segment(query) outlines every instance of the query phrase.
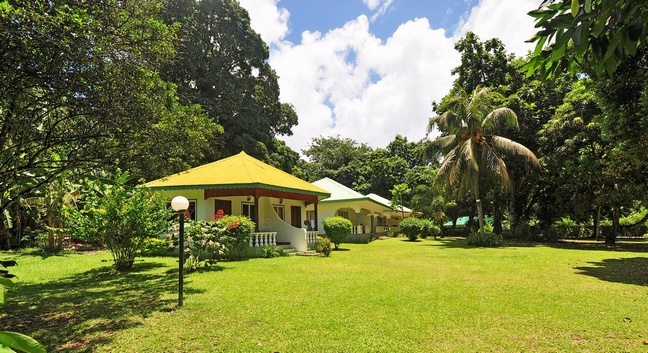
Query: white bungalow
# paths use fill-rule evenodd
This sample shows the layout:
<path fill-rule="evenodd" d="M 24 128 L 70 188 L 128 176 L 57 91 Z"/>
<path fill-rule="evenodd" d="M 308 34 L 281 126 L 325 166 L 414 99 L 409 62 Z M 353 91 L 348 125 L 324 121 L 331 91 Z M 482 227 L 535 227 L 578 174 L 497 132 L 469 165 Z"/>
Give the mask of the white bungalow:
<path fill-rule="evenodd" d="M 321 222 L 324 219 L 336 216 L 340 216 L 350 220 L 353 225 L 353 234 L 378 234 L 390 231 L 399 231 L 399 225 L 403 218 L 403 214 L 406 218 L 412 214 L 412 210 L 406 207 L 397 209 L 391 208 L 391 201 L 375 194 L 364 195 L 329 178 L 324 178 L 317 181 L 313 182 L 314 185 L 329 191 L 331 196 L 319 202 L 318 207 L 319 224 L 310 216 L 314 215 L 312 206 L 307 207 L 307 214 L 313 228 L 319 229 L 319 233 L 323 234 L 323 228 Z"/>
<path fill-rule="evenodd" d="M 181 195 L 190 200 L 189 217 L 195 220 L 205 220 L 213 218 L 217 214 L 242 215 L 250 217 L 256 225 L 255 233 L 250 243 L 250 247 L 263 247 L 271 244 L 282 245 L 289 245 L 298 251 L 305 251 L 316 242 L 317 228 L 307 232 L 305 220 L 314 219 L 317 226 L 319 201 L 330 196 L 329 192 L 319 187 L 280 170 L 241 152 L 240 154 L 146 183 L 145 186 L 154 190 L 161 190 L 169 199 Z M 307 216 L 307 207 L 310 211 Z"/>

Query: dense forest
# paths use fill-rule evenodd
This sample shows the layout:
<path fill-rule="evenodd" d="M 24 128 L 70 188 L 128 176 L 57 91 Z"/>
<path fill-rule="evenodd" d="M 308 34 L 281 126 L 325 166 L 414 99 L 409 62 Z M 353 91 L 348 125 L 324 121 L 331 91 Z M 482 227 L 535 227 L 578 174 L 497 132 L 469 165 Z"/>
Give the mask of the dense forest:
<path fill-rule="evenodd" d="M 444 98 L 430 106 L 429 140 L 411 141 L 400 135 L 376 149 L 343 136 L 324 136 L 313 139 L 304 151 L 292 151 L 279 137 L 289 135 L 299 119 L 291 104 L 279 101 L 278 77 L 268 62 L 268 47 L 251 27 L 248 13 L 234 0 L 188 0 L 4 1 L 0 1 L 0 178 L 1 237 L 27 233 L 24 212 L 50 229 L 63 227 L 55 221 L 81 190 L 78 182 L 127 170 L 133 183 L 158 178 L 243 151 L 310 182 L 327 176 L 364 194 L 375 193 L 390 198 L 396 194 L 406 206 L 439 224 L 464 216 L 490 215 L 494 220 L 491 231 L 526 240 L 550 240 L 563 236 L 591 236 L 613 245 L 618 235 L 646 234 L 648 115 L 648 53 L 645 45 L 647 9 L 622 0 L 612 9 L 601 1 L 571 2 L 545 1 L 543 9 L 530 12 L 539 26 L 537 51 L 522 59 L 509 54 L 500 39 L 483 40 L 471 32 L 455 44 L 462 61 L 453 71 L 454 85 Z M 546 48 L 547 37 L 556 43 Z"/>

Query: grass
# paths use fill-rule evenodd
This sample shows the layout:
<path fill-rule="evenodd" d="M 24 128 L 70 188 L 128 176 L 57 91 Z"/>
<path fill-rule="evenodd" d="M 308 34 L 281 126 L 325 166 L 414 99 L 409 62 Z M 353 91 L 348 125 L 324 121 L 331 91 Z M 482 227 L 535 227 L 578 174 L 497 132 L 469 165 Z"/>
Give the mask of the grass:
<path fill-rule="evenodd" d="M 52 351 L 87 352 L 460 352 L 490 351 L 495 352 L 646 352 L 648 341 L 648 250 L 647 244 L 633 244 L 614 249 L 575 243 L 552 246 L 515 244 L 502 248 L 467 248 L 463 240 L 454 239 L 411 242 L 396 238 L 366 244 L 341 244 L 345 251 L 334 251 L 331 257 L 285 257 L 221 263 L 221 270 L 186 275 L 184 307 L 177 309 L 177 261 L 172 258 L 141 258 L 131 273 L 120 274 L 111 270 L 109 253 L 67 254 L 60 256 L 41 256 L 37 253 L 4 253 L 0 257 L 16 259 L 19 265 L 11 270 L 18 278 L 0 317 L 0 329 L 10 329 L 34 336 Z"/>

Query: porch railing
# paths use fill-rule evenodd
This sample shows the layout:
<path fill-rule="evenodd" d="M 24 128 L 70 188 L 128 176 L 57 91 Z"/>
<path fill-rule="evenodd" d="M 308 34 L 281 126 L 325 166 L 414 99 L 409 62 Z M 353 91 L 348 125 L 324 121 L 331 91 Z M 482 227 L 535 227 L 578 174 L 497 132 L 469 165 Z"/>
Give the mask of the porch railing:
<path fill-rule="evenodd" d="M 256 232 L 251 235 L 249 246 L 252 247 L 265 247 L 269 245 L 276 245 L 276 236 L 277 232 Z"/>
<path fill-rule="evenodd" d="M 307 231 L 307 243 L 310 244 L 316 243 L 317 241 L 318 232 L 316 231 Z"/>

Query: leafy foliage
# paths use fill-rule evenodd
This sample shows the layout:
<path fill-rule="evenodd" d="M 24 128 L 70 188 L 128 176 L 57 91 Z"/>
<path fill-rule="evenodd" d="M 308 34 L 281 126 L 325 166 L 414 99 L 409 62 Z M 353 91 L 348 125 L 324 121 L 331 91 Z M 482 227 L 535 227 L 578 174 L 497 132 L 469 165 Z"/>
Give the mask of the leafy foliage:
<path fill-rule="evenodd" d="M 401 233 L 402 233 L 411 241 L 417 241 L 418 237 L 424 234 L 424 229 L 425 225 L 424 225 L 422 220 L 417 218 L 412 217 L 408 217 L 401 221 L 400 226 Z"/>
<path fill-rule="evenodd" d="M 478 247 L 501 247 L 504 243 L 503 237 L 501 235 L 494 233 L 492 227 L 487 225 L 485 228 L 485 232 L 481 233 L 482 232 L 475 233 L 466 238 L 467 245 Z"/>
<path fill-rule="evenodd" d="M 16 351 L 30 353 L 45 353 L 46 351 L 43 345 L 31 337 L 20 333 L 8 331 L 0 331 L 0 351 L 5 352 L 14 352 Z M 0 270 L 0 307 L 5 304 L 5 296 L 8 289 L 14 286 L 14 284 L 9 278 L 15 277 L 6 270 Z M 4 268 L 17 265 L 16 261 L 10 260 L 0 261 Z"/>
<path fill-rule="evenodd" d="M 164 173 L 170 165 L 178 166 L 176 157 L 187 159 L 200 151 L 201 140 L 196 139 L 197 149 L 182 149 L 184 142 L 175 132 L 178 126 L 214 131 L 214 125 L 205 123 L 199 107 L 179 105 L 174 85 L 164 82 L 158 74 L 158 66 L 173 55 L 177 38 L 174 28 L 164 24 L 159 17 L 159 1 L 111 0 L 95 0 L 79 2 L 51 1 L 5 1 L 0 1 L 0 42 L 4 43 L 0 55 L 0 161 L 0 212 L 12 210 L 26 198 L 37 196 L 32 193 L 50 183 L 61 173 L 79 168 L 100 169 L 120 164 L 140 176 L 150 176 L 151 168 Z M 3 229 L 9 225 L 2 221 Z"/>
<path fill-rule="evenodd" d="M 545 0 L 538 10 L 530 11 L 529 15 L 535 18 L 535 27 L 540 29 L 528 42 L 537 42 L 533 55 L 525 67 L 528 76 L 538 71 L 542 77 L 546 77 L 563 72 L 577 72 L 590 67 L 599 75 L 606 73 L 611 77 L 623 60 L 636 54 L 638 49 L 645 47 L 647 32 L 648 11 L 644 2 L 631 0 L 612 1 L 596 0 Z"/>
<path fill-rule="evenodd" d="M 270 258 L 279 257 L 283 255 L 283 250 L 276 245 L 268 245 L 262 249 L 262 254 L 264 258 Z"/>
<path fill-rule="evenodd" d="M 331 253 L 332 248 L 331 247 L 331 240 L 327 237 L 319 236 L 317 237 L 316 246 L 316 252 L 322 254 L 326 257 L 329 257 Z"/>
<path fill-rule="evenodd" d="M 391 195 L 392 197 L 390 203 L 391 208 L 395 211 L 401 211 L 403 217 L 404 219 L 404 200 L 405 196 L 411 192 L 406 183 L 400 183 L 402 184 L 395 185 L 391 191 Z"/>
<path fill-rule="evenodd" d="M 339 248 L 339 244 L 346 238 L 351 235 L 352 231 L 352 223 L 348 219 L 338 216 L 334 216 L 336 217 L 326 218 L 322 222 L 326 235 L 335 246 L 335 250 Z"/>
<path fill-rule="evenodd" d="M 500 180 L 503 191 L 510 191 L 511 184 L 506 164 L 503 157 L 506 153 L 510 156 L 521 156 L 529 164 L 535 166 L 539 165 L 537 158 L 528 148 L 507 138 L 494 134 L 505 128 L 514 129 L 518 128 L 518 122 L 516 114 L 510 109 L 503 107 L 493 109 L 503 97 L 499 94 L 485 87 L 478 87 L 471 95 L 461 89 L 459 94 L 443 102 L 440 108 L 443 113 L 431 119 L 428 126 L 428 131 L 432 131 L 436 126 L 443 132 L 442 136 L 430 142 L 428 148 L 438 149 L 446 153 L 442 164 L 437 174 L 437 178 L 444 178 L 450 187 L 457 185 L 460 198 L 470 189 L 476 200 L 481 234 L 484 224 L 479 185 L 481 176 L 488 173 Z"/>
<path fill-rule="evenodd" d="M 170 225 L 171 211 L 167 206 L 167 201 L 160 193 L 156 193 L 144 188 L 132 188 L 125 185 L 128 174 L 117 175 L 114 184 L 107 184 L 95 194 L 84 195 L 84 203 L 82 209 L 74 210 L 69 218 L 70 222 L 68 229 L 73 236 L 84 238 L 94 239 L 106 247 L 112 254 L 116 269 L 120 271 L 126 271 L 131 269 L 135 258 L 146 238 L 155 237 L 167 231 Z"/>
<path fill-rule="evenodd" d="M 441 230 L 440 227 L 435 224 L 430 220 L 428 219 L 422 218 L 421 220 L 422 226 L 422 230 L 421 237 L 424 238 L 429 237 L 431 236 L 435 238 L 441 234 Z"/>
<path fill-rule="evenodd" d="M 212 221 L 200 221 L 194 222 L 190 221 L 188 226 L 185 227 L 185 238 L 184 247 L 186 265 L 189 272 L 195 271 L 201 268 L 208 268 L 217 263 L 217 259 L 222 258 L 223 246 L 220 242 L 221 235 L 227 229 L 220 222 Z"/>
<path fill-rule="evenodd" d="M 167 24 L 179 26 L 179 39 L 182 45 L 172 60 L 161 69 L 162 77 L 176 84 L 181 101 L 185 104 L 199 104 L 210 119 L 224 127 L 224 134 L 217 139 L 211 138 L 211 149 L 206 159 L 210 161 L 238 153 L 242 150 L 255 157 L 265 159 L 276 135 L 290 135 L 292 126 L 297 125 L 297 116 L 292 105 L 279 102 L 279 89 L 276 72 L 268 64 L 268 48 L 259 35 L 251 28 L 249 14 L 237 1 L 229 0 L 174 0 L 165 2 L 164 14 Z"/>
<path fill-rule="evenodd" d="M 497 87 L 501 85 L 505 85 L 515 73 L 515 69 L 510 63 L 512 59 L 512 55 L 507 53 L 501 40 L 494 38 L 481 42 L 476 34 L 469 32 L 464 37 L 457 41 L 455 48 L 461 55 L 461 64 L 450 72 L 458 76 L 454 83 L 455 89 L 463 88 L 466 92 L 471 93 L 479 86 Z"/>
<path fill-rule="evenodd" d="M 170 245 L 168 240 L 164 238 L 145 238 L 140 250 L 140 254 L 143 256 L 160 256 L 171 255 L 170 249 Z"/>
<path fill-rule="evenodd" d="M 231 260 L 240 259 L 242 254 L 247 248 L 249 245 L 249 241 L 256 225 L 247 217 L 243 216 L 226 216 L 216 221 L 221 224 L 225 229 L 220 238 L 219 241 L 224 247 L 224 256 Z"/>

